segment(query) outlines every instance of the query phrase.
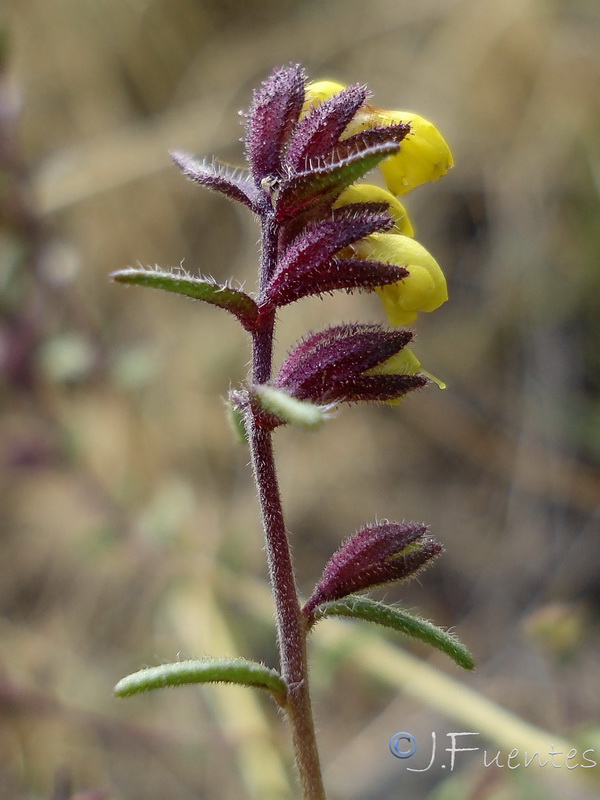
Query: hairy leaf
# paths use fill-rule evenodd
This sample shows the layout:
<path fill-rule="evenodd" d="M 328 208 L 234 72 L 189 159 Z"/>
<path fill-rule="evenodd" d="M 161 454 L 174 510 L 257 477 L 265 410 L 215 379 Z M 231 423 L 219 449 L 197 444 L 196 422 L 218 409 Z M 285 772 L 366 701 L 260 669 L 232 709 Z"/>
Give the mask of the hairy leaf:
<path fill-rule="evenodd" d="M 284 704 L 287 691 L 286 684 L 277 671 L 257 662 L 242 658 L 205 658 L 198 660 L 188 660 L 142 669 L 120 680 L 115 687 L 114 691 L 117 696 L 124 697 L 156 689 L 190 684 L 224 682 L 265 689 L 271 692 L 280 704 Z"/>
<path fill-rule="evenodd" d="M 266 295 L 273 305 L 285 305 L 307 296 L 342 289 L 364 288 L 371 289 L 397 281 L 408 275 L 408 271 L 394 265 L 382 265 L 373 261 L 338 257 L 336 253 L 372 233 L 392 228 L 393 222 L 384 203 L 364 203 L 347 205 L 329 212 L 327 218 L 309 222 L 300 233 L 288 245 L 279 261 L 278 267 L 267 289 Z"/>
<path fill-rule="evenodd" d="M 255 210 L 259 195 L 257 190 L 250 179 L 216 162 L 208 163 L 199 160 L 189 154 L 179 151 L 173 151 L 170 155 L 175 164 L 179 167 L 186 177 L 197 183 L 242 203 L 251 209 Z"/>
<path fill-rule="evenodd" d="M 399 281 L 409 273 L 404 268 L 360 259 L 334 259 L 329 262 L 308 270 L 301 278 L 292 274 L 280 274 L 273 281 L 269 289 L 269 299 L 274 305 L 283 306 L 294 302 L 308 296 L 321 295 L 339 290 L 350 292 L 357 290 L 369 291 Z"/>
<path fill-rule="evenodd" d="M 383 521 L 360 529 L 352 536 L 334 553 L 326 565 L 322 576 L 304 607 L 304 613 L 310 616 L 316 608 L 328 602 L 378 586 L 411 577 L 428 565 L 443 549 L 441 544 L 426 536 L 427 526 L 420 523 L 398 523 Z"/>
<path fill-rule="evenodd" d="M 282 151 L 295 123 L 297 122 L 304 100 L 305 77 L 302 68 L 297 64 L 275 70 L 254 93 L 253 101 L 247 115 L 246 151 L 255 181 L 258 186 L 264 178 L 280 176 L 281 172 Z"/>
<path fill-rule="evenodd" d="M 314 621 L 333 616 L 360 619 L 382 625 L 429 644 L 447 655 L 463 668 L 470 670 L 476 668 L 472 655 L 462 643 L 452 634 L 429 621 L 396 607 L 389 606 L 366 597 L 350 596 L 343 600 L 331 602 L 319 607 L 315 612 Z"/>
<path fill-rule="evenodd" d="M 367 97 L 367 87 L 356 84 L 346 88 L 312 109 L 309 114 L 299 121 L 294 130 L 285 158 L 285 165 L 290 171 L 305 170 L 313 159 L 327 157 L 338 143 L 346 127 Z"/>
<path fill-rule="evenodd" d="M 295 397 L 323 403 L 345 400 L 352 401 L 372 400 L 379 401 L 401 396 L 411 389 L 425 385 L 426 379 L 418 375 L 389 374 L 365 375 L 364 372 L 382 363 L 403 349 L 412 339 L 412 332 L 404 330 L 387 330 L 377 325 L 352 324 L 332 327 L 311 336 L 297 346 L 286 358 L 275 380 L 275 386 L 286 390 Z"/>
<path fill-rule="evenodd" d="M 171 272 L 155 268 L 128 268 L 114 273 L 110 276 L 114 281 L 125 284 L 145 286 L 159 289 L 200 300 L 225 309 L 237 317 L 244 327 L 251 331 L 258 315 L 257 305 L 251 297 L 242 291 L 228 286 L 219 284 L 211 279 L 195 277 L 182 272 Z"/>

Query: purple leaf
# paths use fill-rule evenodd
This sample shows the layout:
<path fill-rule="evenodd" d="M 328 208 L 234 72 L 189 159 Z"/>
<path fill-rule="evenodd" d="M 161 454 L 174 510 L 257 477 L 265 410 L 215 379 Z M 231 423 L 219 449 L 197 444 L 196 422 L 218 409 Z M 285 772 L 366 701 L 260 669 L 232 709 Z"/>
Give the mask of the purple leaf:
<path fill-rule="evenodd" d="M 328 218 L 317 222 L 309 223 L 299 236 L 289 245 L 280 260 L 276 274 L 288 271 L 301 272 L 303 268 L 317 266 L 327 261 L 339 250 L 374 232 L 389 229 L 393 224 L 386 203 L 358 203 L 344 206 L 331 212 Z"/>
<path fill-rule="evenodd" d="M 410 124 L 400 123 L 396 125 L 366 129 L 344 139 L 337 145 L 336 150 L 340 158 L 352 152 L 358 148 L 362 149 L 366 147 L 371 147 L 388 142 L 395 142 L 399 144 L 410 132 Z"/>
<path fill-rule="evenodd" d="M 286 168 L 292 172 L 309 169 L 312 159 L 320 159 L 328 155 L 338 142 L 345 129 L 367 97 L 367 87 L 356 84 L 348 87 L 311 110 L 309 114 L 299 121 L 294 130 L 284 161 Z"/>
<path fill-rule="evenodd" d="M 399 399 L 411 391 L 422 388 L 427 385 L 428 381 L 426 377 L 419 375 L 393 374 L 380 374 L 371 376 L 360 376 L 338 381 L 337 387 L 340 397 L 330 399 L 331 403 L 335 400 L 352 403 L 357 402 L 385 402 Z"/>
<path fill-rule="evenodd" d="M 334 343 L 352 335 L 355 330 L 364 328 L 382 330 L 379 326 L 362 326 L 358 323 L 343 325 L 331 327 L 310 336 L 304 340 L 292 351 L 288 355 L 281 367 L 275 382 L 276 386 L 286 387 L 292 384 L 297 374 L 309 368 L 310 361 L 318 354 L 320 350 Z"/>
<path fill-rule="evenodd" d="M 299 399 L 307 399 L 318 403 L 371 400 L 381 401 L 401 396 L 412 389 L 425 385 L 427 381 L 423 376 L 392 375 L 384 373 L 368 376 L 363 373 L 382 363 L 405 347 L 412 339 L 412 332 L 403 329 L 388 330 L 376 325 L 353 324 L 334 327 L 314 335 L 299 345 L 286 359 L 273 384 L 278 388 L 283 388 Z"/>
<path fill-rule="evenodd" d="M 254 210 L 259 196 L 257 189 L 249 179 L 231 171 L 226 167 L 215 162 L 209 164 L 201 161 L 189 154 L 179 151 L 175 151 L 170 154 L 173 161 L 189 179 L 210 189 L 221 193 L 232 199 L 240 202 Z"/>
<path fill-rule="evenodd" d="M 274 278 L 269 289 L 269 300 L 273 305 L 284 306 L 307 296 L 324 294 L 337 290 L 351 291 L 355 289 L 369 290 L 395 282 L 407 276 L 408 271 L 401 267 L 359 259 L 334 259 L 317 267 L 308 269 L 301 276 L 285 273 Z"/>
<path fill-rule="evenodd" d="M 384 522 L 361 529 L 343 544 L 331 558 L 326 566 L 322 577 L 304 608 L 304 612 L 310 618 L 317 607 L 323 603 L 342 598 L 350 594 L 411 576 L 419 570 L 442 550 L 442 545 L 426 537 L 427 526 L 416 523 L 397 523 Z"/>
<path fill-rule="evenodd" d="M 354 323 L 331 327 L 312 335 L 302 342 L 287 357 L 278 374 L 275 385 L 291 388 L 310 375 L 330 365 L 343 364 L 348 361 L 355 365 L 354 372 L 369 369 L 384 361 L 407 345 L 414 336 L 410 331 L 397 329 L 388 330 L 379 325 Z"/>
<path fill-rule="evenodd" d="M 338 288 L 371 287 L 387 284 L 406 276 L 407 272 L 393 269 L 381 269 L 381 265 L 372 270 L 368 261 L 345 259 L 331 259 L 338 251 L 374 232 L 389 229 L 393 224 L 385 203 L 366 203 L 348 205 L 330 212 L 327 219 L 308 223 L 297 237 L 290 243 L 280 259 L 278 267 L 266 294 L 273 304 L 283 305 L 310 294 L 316 294 Z M 383 283 L 378 282 L 383 277 Z"/>
<path fill-rule="evenodd" d="M 294 125 L 298 119 L 304 102 L 305 74 L 299 65 L 292 65 L 275 70 L 254 93 L 253 101 L 247 115 L 245 143 L 247 157 L 257 187 L 264 178 L 279 176 L 281 172 L 282 152 Z"/>

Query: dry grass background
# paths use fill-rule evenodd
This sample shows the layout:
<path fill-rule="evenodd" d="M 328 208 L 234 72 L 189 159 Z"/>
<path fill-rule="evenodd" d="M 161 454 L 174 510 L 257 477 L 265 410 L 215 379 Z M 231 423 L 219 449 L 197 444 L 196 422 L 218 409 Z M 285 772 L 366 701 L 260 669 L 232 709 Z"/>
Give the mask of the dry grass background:
<path fill-rule="evenodd" d="M 8 0 L 0 123 L 14 138 L 3 142 L 0 229 L 2 338 L 0 658 L 0 797 L 65 800 L 78 792 L 111 800 L 290 797 L 294 792 L 283 723 L 266 701 L 242 690 L 183 690 L 117 702 L 110 693 L 115 680 L 142 664 L 229 651 L 275 663 L 271 611 L 264 599 L 264 555 L 246 454 L 230 434 L 221 397 L 245 375 L 248 354 L 244 337 L 225 314 L 176 298 L 110 285 L 107 274 L 130 263 L 179 264 L 223 279 L 232 274 L 253 287 L 257 231 L 246 213 L 184 181 L 165 154 L 174 147 L 240 160 L 238 109 L 247 106 L 250 90 L 277 64 L 301 60 L 312 75 L 369 82 L 380 106 L 412 108 L 436 121 L 453 147 L 458 167 L 441 183 L 420 189 L 408 200 L 420 237 L 447 269 L 453 302 L 418 324 L 418 350 L 426 367 L 450 385 L 444 393 L 432 388 L 395 409 L 348 409 L 317 434 L 277 433 L 281 479 L 302 589 L 307 593 L 339 540 L 375 515 L 429 521 L 448 552 L 419 582 L 386 595 L 456 629 L 478 658 L 478 673 L 463 676 L 444 660 L 419 651 L 430 663 L 539 727 L 600 751 L 599 712 L 600 298 L 600 9 L 593 0 L 372 0 Z M 314 684 L 324 763 L 333 798 L 420 798 L 486 800 L 509 798 L 597 798 L 584 769 L 531 771 L 484 768 L 478 755 L 466 754 L 454 776 L 439 768 L 411 776 L 387 753 L 387 741 L 396 730 L 411 730 L 423 738 L 468 726 L 366 674 L 358 653 L 315 649 Z M 373 297 L 340 295 L 287 308 L 279 329 L 280 355 L 300 333 L 333 320 L 382 319 Z"/>

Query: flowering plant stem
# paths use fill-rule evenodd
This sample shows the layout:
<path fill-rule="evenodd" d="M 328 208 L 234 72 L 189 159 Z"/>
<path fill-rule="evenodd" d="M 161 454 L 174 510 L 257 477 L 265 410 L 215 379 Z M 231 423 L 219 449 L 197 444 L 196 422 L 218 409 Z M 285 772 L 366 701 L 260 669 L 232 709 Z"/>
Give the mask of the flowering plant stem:
<path fill-rule="evenodd" d="M 366 620 L 431 644 L 468 669 L 473 667 L 472 657 L 453 635 L 412 614 L 361 596 L 370 589 L 409 578 L 430 564 L 443 549 L 423 523 L 383 520 L 360 528 L 332 555 L 307 602 L 300 605 L 274 460 L 272 431 L 288 424 L 314 429 L 324 422 L 328 409 L 343 403 L 369 402 L 397 404 L 407 393 L 423 387 L 430 381 L 407 346 L 414 336 L 408 329 L 389 330 L 378 324 L 347 323 L 330 326 L 303 339 L 290 352 L 276 374 L 272 375 L 274 333 L 278 309 L 307 297 L 343 290 L 378 291 L 394 325 L 412 324 L 419 311 L 432 311 L 447 300 L 445 277 L 433 257 L 415 241 L 404 208 L 390 192 L 358 181 L 376 166 L 395 159 L 392 171 L 403 191 L 444 174 L 452 162 L 448 147 L 436 129 L 424 119 L 394 111 L 389 118 L 367 103 L 367 87 L 356 84 L 345 89 L 328 81 L 309 85 L 299 64 L 275 70 L 254 94 L 246 119 L 247 175 L 176 152 L 172 157 L 187 177 L 248 207 L 261 221 L 262 239 L 258 296 L 207 277 L 156 268 L 128 268 L 112 275 L 120 283 L 148 286 L 194 298 L 230 312 L 252 338 L 252 368 L 248 383 L 229 395 L 235 419 L 245 421 L 265 535 L 268 567 L 275 604 L 281 672 L 246 658 L 205 658 L 145 668 L 120 680 L 114 691 L 120 696 L 188 683 L 227 682 L 266 690 L 287 714 L 304 800 L 325 800 L 309 691 L 306 639 L 314 623 L 333 615 Z"/>
<path fill-rule="evenodd" d="M 306 642 L 308 627 L 300 605 L 278 484 L 271 432 L 260 425 L 255 409 L 250 407 L 246 421 L 255 481 L 257 486 L 265 537 L 268 567 L 276 608 L 277 634 L 282 676 L 288 687 L 285 709 L 290 726 L 301 785 L 305 800 L 320 800 L 325 797 L 315 733 L 309 689 Z M 271 375 L 275 312 L 271 312 L 259 318 L 257 330 L 253 333 L 252 362 L 253 381 L 258 384 L 268 381 Z M 276 229 L 267 212 L 267 217 L 263 219 L 261 270 L 261 287 L 266 286 L 276 267 Z"/>

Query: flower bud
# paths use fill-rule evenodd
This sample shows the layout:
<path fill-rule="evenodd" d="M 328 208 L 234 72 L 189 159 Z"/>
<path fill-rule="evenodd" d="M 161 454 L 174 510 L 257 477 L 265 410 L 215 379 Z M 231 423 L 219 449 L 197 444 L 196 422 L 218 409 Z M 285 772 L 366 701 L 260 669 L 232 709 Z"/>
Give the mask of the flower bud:
<path fill-rule="evenodd" d="M 409 330 L 387 330 L 380 326 L 352 324 L 334 326 L 309 337 L 298 345 L 288 356 L 275 379 L 274 386 L 301 400 L 308 400 L 315 404 L 350 402 L 385 402 L 394 401 L 404 396 L 410 391 L 423 387 L 427 382 L 416 359 L 407 359 L 410 371 L 404 371 L 399 365 L 397 369 L 376 369 L 381 365 L 392 361 L 394 356 L 402 352 L 414 335 Z"/>
<path fill-rule="evenodd" d="M 427 526 L 419 523 L 399 523 L 384 521 L 362 528 L 344 542 L 327 563 L 321 578 L 302 611 L 309 620 L 320 605 L 362 591 L 413 576 L 420 571 L 443 550 L 442 545 L 427 536 Z"/>

